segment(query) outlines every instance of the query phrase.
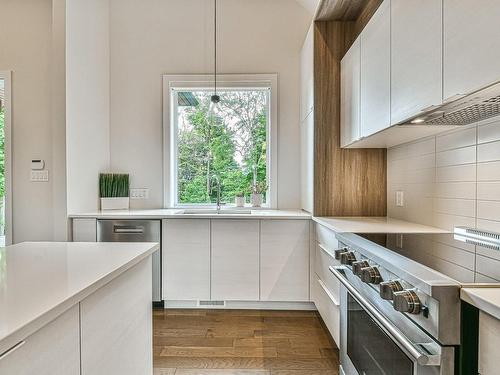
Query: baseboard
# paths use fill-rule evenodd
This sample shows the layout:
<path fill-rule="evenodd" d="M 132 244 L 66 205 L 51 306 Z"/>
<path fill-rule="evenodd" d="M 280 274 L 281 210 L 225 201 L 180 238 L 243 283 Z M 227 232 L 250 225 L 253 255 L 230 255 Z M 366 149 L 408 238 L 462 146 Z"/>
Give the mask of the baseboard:
<path fill-rule="evenodd" d="M 164 304 L 166 309 L 172 308 L 193 309 L 238 309 L 261 310 L 309 310 L 314 311 L 316 308 L 313 302 L 280 302 L 258 301 L 226 301 L 225 306 L 221 307 L 215 306 L 200 306 L 197 301 L 181 301 L 165 300 Z"/>

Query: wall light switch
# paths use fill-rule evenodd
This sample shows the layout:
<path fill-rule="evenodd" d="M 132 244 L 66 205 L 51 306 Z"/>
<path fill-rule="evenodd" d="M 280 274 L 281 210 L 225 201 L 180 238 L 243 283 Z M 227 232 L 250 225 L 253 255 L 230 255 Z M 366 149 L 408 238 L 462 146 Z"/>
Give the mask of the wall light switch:
<path fill-rule="evenodd" d="M 30 180 L 33 182 L 48 182 L 49 180 L 49 171 L 47 170 L 33 170 L 31 171 Z"/>
<path fill-rule="evenodd" d="M 149 197 L 149 189 L 147 188 L 134 188 L 130 189 L 130 198 L 133 199 L 148 199 Z"/>
<path fill-rule="evenodd" d="M 396 191 L 396 206 L 400 207 L 404 207 L 404 192 L 402 191 Z"/>

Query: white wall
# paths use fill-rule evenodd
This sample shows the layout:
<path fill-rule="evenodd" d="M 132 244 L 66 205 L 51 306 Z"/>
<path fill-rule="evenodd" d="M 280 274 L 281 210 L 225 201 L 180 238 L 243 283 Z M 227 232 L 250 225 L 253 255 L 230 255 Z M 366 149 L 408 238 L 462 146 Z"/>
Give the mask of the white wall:
<path fill-rule="evenodd" d="M 52 69 L 54 42 L 65 36 L 53 30 L 53 24 L 61 24 L 61 12 L 52 13 L 52 0 L 0 0 L 0 70 L 12 70 L 12 142 L 13 174 L 12 178 L 13 190 L 13 241 L 65 239 L 66 234 L 65 227 L 56 233 L 52 224 L 65 218 L 64 170 L 59 167 L 61 158 L 64 161 L 64 140 L 60 136 L 60 130 L 64 125 L 52 110 L 62 110 L 51 97 L 57 93 L 60 105 L 61 100 L 58 82 L 64 81 L 64 69 Z M 30 183 L 30 161 L 34 158 L 44 159 L 50 174 L 50 181 L 46 183 Z M 55 0 L 58 6 L 60 10 L 61 1 Z"/>
<path fill-rule="evenodd" d="M 162 74 L 211 73 L 213 69 L 213 0 L 110 0 L 110 71 L 111 167 L 113 171 L 130 172 L 132 187 L 146 187 L 150 189 L 150 199 L 145 201 L 132 201 L 133 207 L 162 207 Z M 278 207 L 283 208 L 296 208 L 300 206 L 299 127 L 299 54 L 312 16 L 294 0 L 219 0 L 219 73 L 279 73 L 278 184 Z"/>
<path fill-rule="evenodd" d="M 66 11 L 66 127 L 67 210 L 69 214 L 98 209 L 98 173 L 109 169 L 109 152 L 110 136 L 109 127 L 110 74 L 109 65 L 110 58 L 109 49 L 109 0 L 67 0 Z"/>
<path fill-rule="evenodd" d="M 434 225 L 451 231 L 454 226 L 462 225 L 500 232 L 500 117 L 451 132 L 393 148 L 388 150 L 388 215 L 394 217 L 425 224 Z M 398 189 L 405 192 L 405 207 L 395 206 L 395 193 Z"/>

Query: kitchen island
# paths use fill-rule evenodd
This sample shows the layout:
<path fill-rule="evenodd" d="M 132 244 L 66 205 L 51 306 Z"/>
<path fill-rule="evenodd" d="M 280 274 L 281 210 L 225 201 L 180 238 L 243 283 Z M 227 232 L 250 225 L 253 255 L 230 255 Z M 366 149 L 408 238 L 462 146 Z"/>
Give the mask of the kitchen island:
<path fill-rule="evenodd" d="M 21 375 L 34 373 L 51 375 L 96 374 L 140 374 L 152 373 L 151 254 L 160 248 L 158 243 L 46 243 L 23 243 L 0 249 L 0 373 Z"/>

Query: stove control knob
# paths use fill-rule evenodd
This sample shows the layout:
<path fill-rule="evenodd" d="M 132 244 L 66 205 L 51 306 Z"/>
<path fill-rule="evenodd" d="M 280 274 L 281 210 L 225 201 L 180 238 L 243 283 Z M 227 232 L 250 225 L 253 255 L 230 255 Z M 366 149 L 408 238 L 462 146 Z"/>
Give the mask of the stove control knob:
<path fill-rule="evenodd" d="M 356 259 L 354 252 L 348 251 L 349 252 L 345 252 L 340 255 L 340 263 L 344 265 L 351 265 Z"/>
<path fill-rule="evenodd" d="M 394 292 L 399 292 L 403 290 L 403 288 L 400 282 L 396 280 L 392 280 L 394 281 L 389 281 L 381 282 L 380 285 L 380 295 L 382 299 L 387 300 L 393 300 L 393 296 Z"/>
<path fill-rule="evenodd" d="M 353 273 L 359 277 L 361 277 L 361 272 L 362 268 L 370 267 L 368 261 L 364 260 L 360 260 L 362 261 L 356 261 L 352 263 L 352 269 Z"/>
<path fill-rule="evenodd" d="M 383 281 L 380 273 L 377 267 L 371 266 L 370 267 L 366 267 L 361 269 L 361 278 L 363 282 L 371 284 L 378 284 Z"/>
<path fill-rule="evenodd" d="M 341 255 L 342 254 L 348 252 L 348 249 L 344 247 L 345 248 L 341 248 L 334 251 L 335 259 L 338 260 L 340 259 Z"/>
<path fill-rule="evenodd" d="M 394 292 L 393 302 L 394 300 L 393 306 L 396 311 L 404 312 L 412 314 L 419 314 L 421 310 L 422 306 L 419 298 L 415 292 L 410 290 L 402 290 L 404 291 Z"/>

